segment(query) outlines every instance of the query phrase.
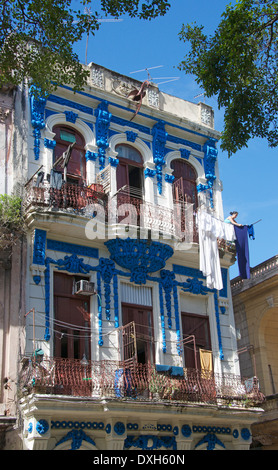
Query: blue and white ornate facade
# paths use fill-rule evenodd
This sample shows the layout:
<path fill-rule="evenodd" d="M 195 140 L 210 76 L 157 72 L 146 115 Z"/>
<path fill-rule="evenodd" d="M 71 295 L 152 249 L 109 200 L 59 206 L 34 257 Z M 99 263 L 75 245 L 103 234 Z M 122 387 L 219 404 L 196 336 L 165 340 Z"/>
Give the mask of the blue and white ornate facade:
<path fill-rule="evenodd" d="M 91 78 L 85 90 L 73 94 L 71 87 L 62 87 L 46 98 L 38 98 L 31 89 L 28 94 L 29 114 L 25 124 L 28 130 L 27 148 L 28 163 L 21 182 L 29 181 L 25 194 L 25 214 L 28 227 L 28 259 L 26 301 L 26 312 L 35 308 L 35 328 L 31 314 L 26 317 L 24 356 L 31 359 L 34 349 L 43 351 L 45 358 L 54 358 L 57 329 L 54 292 L 55 273 L 81 277 L 94 283 L 96 294 L 90 297 L 90 344 L 88 361 L 123 361 L 120 339 L 123 323 L 123 305 L 147 307 L 152 311 L 152 361 L 157 370 L 171 371 L 175 368 L 183 375 L 187 366 L 184 355 L 182 312 L 206 318 L 209 326 L 214 373 L 218 376 L 229 374 L 239 375 L 236 338 L 228 270 L 234 259 L 234 253 L 225 246 L 220 248 L 221 269 L 223 284 L 222 291 L 206 287 L 206 278 L 199 269 L 198 241 L 193 236 L 185 243 L 174 231 L 173 162 L 177 160 L 188 163 L 196 175 L 196 191 L 199 207 L 207 207 L 216 218 L 223 220 L 222 186 L 218 171 L 217 142 L 220 136 L 214 129 L 211 108 L 203 104 L 195 104 L 164 94 L 152 83 L 135 119 L 131 121 L 136 104 L 126 96 L 131 90 L 139 87 L 138 82 L 91 63 Z M 235 403 L 232 410 L 223 403 L 187 405 L 174 400 L 166 409 L 161 401 L 114 398 L 69 396 L 54 394 L 50 397 L 34 388 L 31 396 L 21 398 L 21 409 L 24 422 L 23 445 L 25 449 L 135 449 L 139 450 L 232 449 L 248 448 L 251 441 L 250 426 L 254 419 L 254 411 L 245 410 Z M 97 206 L 76 207 L 52 207 L 47 185 L 43 187 L 43 203 L 39 205 L 38 186 L 35 200 L 33 191 L 38 170 L 50 175 L 57 141 L 55 131 L 57 127 L 79 133 L 83 140 L 86 170 L 85 186 L 100 185 L 105 178 L 105 198 L 101 196 Z M 155 209 L 148 224 L 144 224 L 138 237 L 138 220 L 129 213 L 121 224 L 114 216 L 119 207 L 119 168 L 121 157 L 118 150 L 123 145 L 142 155 L 140 200 Z M 109 219 L 100 219 L 103 200 L 110 204 Z M 169 215 L 157 225 L 155 215 L 161 210 Z M 190 212 L 193 224 L 197 204 Z M 91 405 L 83 407 L 84 400 Z"/>

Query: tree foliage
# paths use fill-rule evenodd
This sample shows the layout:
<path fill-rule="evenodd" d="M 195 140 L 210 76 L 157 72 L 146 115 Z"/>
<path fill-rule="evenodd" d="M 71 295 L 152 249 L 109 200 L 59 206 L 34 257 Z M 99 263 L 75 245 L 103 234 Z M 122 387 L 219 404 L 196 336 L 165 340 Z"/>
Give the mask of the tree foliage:
<path fill-rule="evenodd" d="M 100 27 L 100 18 L 111 15 L 117 18 L 125 14 L 141 19 L 148 20 L 165 14 L 171 5 L 165 0 L 108 0 L 99 0 L 99 11 L 87 13 L 85 9 L 95 2 L 88 0 L 34 0 L 0 0 L 0 86 L 6 83 L 18 85 L 26 77 L 41 88 L 42 92 L 49 92 L 54 89 L 60 84 L 70 83 L 74 89 L 81 89 L 85 85 L 88 73 L 80 63 L 78 57 L 73 50 L 74 44 L 81 40 L 84 34 L 94 34 Z M 78 9 L 73 8 L 78 3 Z"/>
<path fill-rule="evenodd" d="M 271 147 L 276 147 L 278 143 L 278 93 L 277 89 L 278 75 L 278 0 L 238 0 L 235 5 L 228 5 L 214 34 L 208 37 L 204 32 L 204 27 L 196 24 L 190 25 L 183 25 L 179 38 L 191 46 L 189 52 L 181 63 L 179 67 L 187 73 L 194 74 L 197 82 L 204 90 L 208 97 L 216 96 L 219 108 L 224 107 L 224 127 L 221 143 L 221 148 L 228 152 L 229 156 L 246 146 L 251 138 L 257 137 L 266 138 Z"/>
<path fill-rule="evenodd" d="M 10 196 L 6 194 L 0 194 L 0 252 L 8 249 L 15 245 L 20 238 L 24 231 L 24 220 L 22 215 L 21 204 L 22 202 L 20 198 L 15 196 L 14 195 Z"/>

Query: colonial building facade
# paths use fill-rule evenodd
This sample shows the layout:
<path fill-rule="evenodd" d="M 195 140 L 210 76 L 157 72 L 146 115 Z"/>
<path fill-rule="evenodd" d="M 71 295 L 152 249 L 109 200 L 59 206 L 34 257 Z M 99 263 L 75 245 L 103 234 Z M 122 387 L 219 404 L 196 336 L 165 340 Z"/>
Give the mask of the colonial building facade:
<path fill-rule="evenodd" d="M 232 229 L 223 223 L 222 186 L 218 171 L 217 144 L 220 135 L 214 128 L 212 108 L 202 103 L 194 104 L 161 92 L 155 84 L 148 82 L 141 83 L 94 64 L 89 64 L 90 78 L 86 89 L 75 94 L 68 86 L 60 87 L 45 99 L 35 87 L 17 89 L 13 135 L 17 164 L 8 176 L 10 191 L 21 195 L 26 228 L 26 264 L 25 309 L 20 330 L 20 343 L 25 345 L 18 352 L 19 432 L 23 449 L 159 450 L 222 449 L 248 449 L 251 441 L 251 424 L 257 420 L 262 398 L 255 379 L 248 389 L 240 375 L 232 300 L 229 279 L 229 269 L 235 258 Z"/>

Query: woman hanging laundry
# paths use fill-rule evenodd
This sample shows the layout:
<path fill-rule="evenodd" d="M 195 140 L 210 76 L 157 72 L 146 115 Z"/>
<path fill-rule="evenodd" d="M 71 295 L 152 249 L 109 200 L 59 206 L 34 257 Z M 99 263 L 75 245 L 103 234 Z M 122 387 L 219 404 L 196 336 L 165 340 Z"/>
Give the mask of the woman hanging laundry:
<path fill-rule="evenodd" d="M 238 212 L 236 211 L 232 211 L 234 212 L 230 212 L 230 216 L 227 217 L 224 222 L 227 223 L 229 223 L 239 227 L 243 227 L 243 225 L 236 222 L 236 219 L 238 215 Z"/>

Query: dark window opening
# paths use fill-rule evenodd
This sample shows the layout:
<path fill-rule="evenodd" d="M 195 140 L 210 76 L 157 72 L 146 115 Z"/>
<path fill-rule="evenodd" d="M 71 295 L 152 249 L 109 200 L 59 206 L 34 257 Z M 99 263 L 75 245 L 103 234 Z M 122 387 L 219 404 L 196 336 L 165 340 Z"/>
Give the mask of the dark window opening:
<path fill-rule="evenodd" d="M 85 183 L 86 179 L 86 166 L 85 151 L 84 149 L 85 145 L 85 141 L 82 135 L 78 131 L 68 126 L 64 126 L 58 125 L 53 127 L 53 132 L 55 132 L 55 138 L 56 144 L 54 152 L 54 159 L 53 163 L 64 153 L 73 142 L 76 142 L 72 149 L 71 156 L 69 162 L 67 166 L 67 183 L 74 184 L 81 184 Z M 64 170 L 59 164 L 55 166 L 56 170 L 64 174 Z"/>
<path fill-rule="evenodd" d="M 73 359 L 82 359 L 84 353 L 87 359 L 90 359 L 90 296 L 81 296 L 75 295 L 74 287 L 76 281 L 84 279 L 84 276 L 72 276 L 67 274 L 55 272 L 54 275 L 54 328 L 55 332 L 54 337 L 54 356 L 59 357 Z"/>
<path fill-rule="evenodd" d="M 187 342 L 184 346 L 184 352 L 185 366 L 189 368 L 194 368 L 201 369 L 200 354 L 200 349 L 202 350 L 211 351 L 211 344 L 210 331 L 209 320 L 208 316 L 193 314 L 182 312 L 181 314 L 182 324 L 183 340 L 186 340 L 189 336 L 194 336 L 195 340 L 195 350 L 194 347 L 194 342 Z"/>
<path fill-rule="evenodd" d="M 149 363 L 153 363 L 155 355 L 154 347 L 153 324 L 153 319 L 152 308 L 126 304 L 122 304 L 122 322 L 123 326 L 133 322 L 135 323 L 135 334 L 136 340 L 137 362 L 143 364 Z M 130 359 L 127 357 L 122 358 L 125 360 Z"/>

